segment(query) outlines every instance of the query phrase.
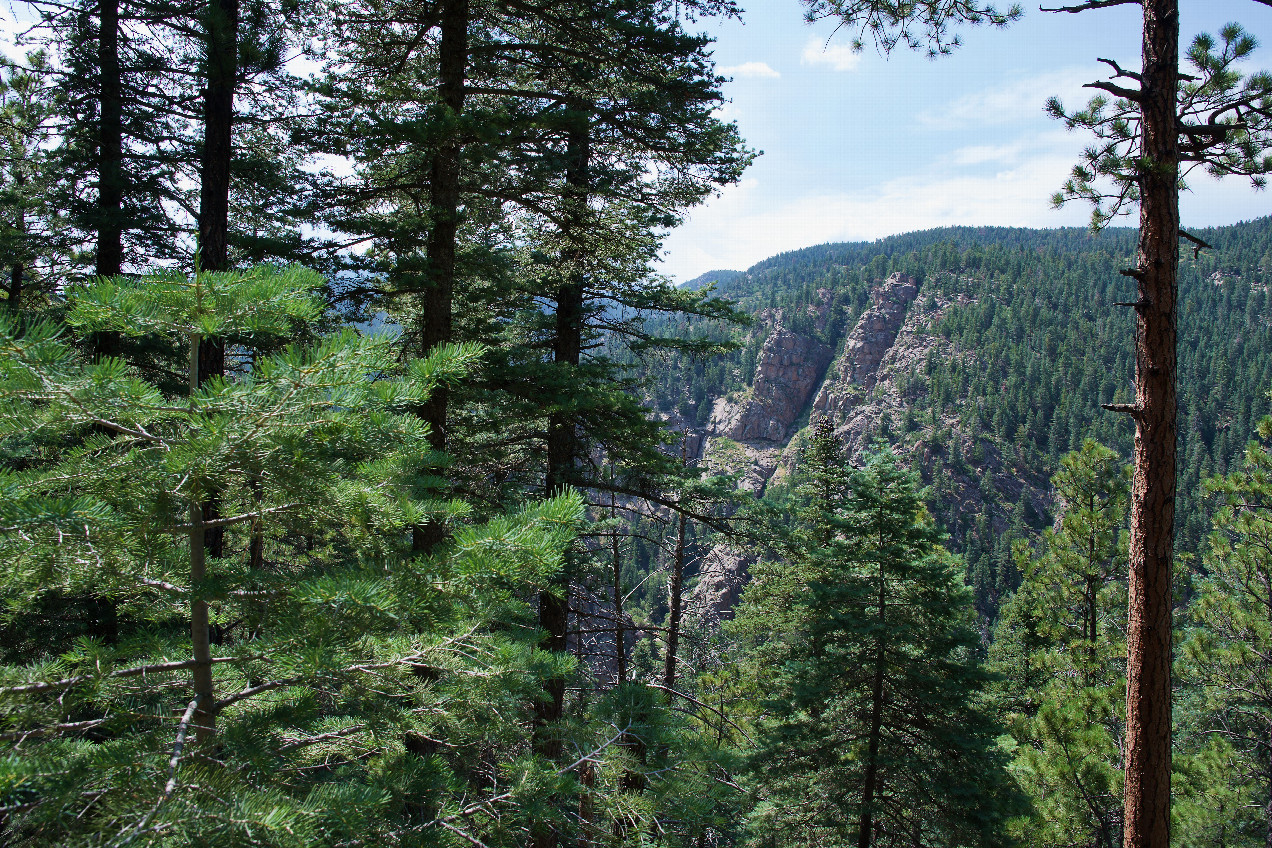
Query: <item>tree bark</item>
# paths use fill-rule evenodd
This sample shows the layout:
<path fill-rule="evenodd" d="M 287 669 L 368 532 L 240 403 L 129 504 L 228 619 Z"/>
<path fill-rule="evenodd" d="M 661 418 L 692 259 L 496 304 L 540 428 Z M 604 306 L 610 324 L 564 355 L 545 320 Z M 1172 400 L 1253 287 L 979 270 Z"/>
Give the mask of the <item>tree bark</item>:
<path fill-rule="evenodd" d="M 453 339 L 453 303 L 458 231 L 460 221 L 462 140 L 456 125 L 434 153 L 430 168 L 430 198 L 431 228 L 427 239 L 428 279 L 423 296 L 421 323 L 421 356 Z M 450 121 L 457 121 L 464 108 L 466 79 L 469 59 L 468 29 L 470 21 L 469 0 L 445 0 L 440 13 L 439 76 L 439 97 Z M 429 446 L 440 452 L 446 449 L 449 394 L 446 386 L 438 385 L 421 408 L 421 417 L 429 425 Z M 413 532 L 413 551 L 427 553 L 446 537 L 442 522 L 430 522 Z"/>
<path fill-rule="evenodd" d="M 11 268 L 9 285 L 7 291 L 7 306 L 11 313 L 16 315 L 20 308 L 21 296 L 23 291 L 25 266 L 21 260 L 15 260 Z M 19 208 L 17 214 L 16 229 L 20 236 L 25 236 L 27 229 L 26 212 Z M 25 179 L 20 173 L 14 180 L 19 187 L 25 186 Z"/>
<path fill-rule="evenodd" d="M 228 224 L 234 100 L 238 71 L 239 0 L 211 0 L 206 10 L 206 45 L 207 78 L 204 100 L 204 131 L 200 170 L 200 203 L 198 221 L 199 268 L 206 271 L 226 271 L 230 268 L 228 249 Z M 225 374 L 225 344 L 222 338 L 205 338 L 199 348 L 199 372 L 200 384 Z M 207 556 L 217 558 L 224 556 L 224 528 L 216 527 L 206 531 L 205 541 Z M 208 493 L 202 506 L 204 521 L 214 521 L 219 515 L 219 500 L 214 492 Z"/>
<path fill-rule="evenodd" d="M 229 270 L 228 228 L 230 173 L 235 91 L 238 73 L 239 0 L 210 0 L 206 13 L 206 46 L 207 76 L 204 103 L 204 133 L 200 175 L 199 237 L 200 268 L 210 271 Z"/>
<path fill-rule="evenodd" d="M 1266 773 L 1267 788 L 1268 798 L 1265 804 L 1264 812 L 1265 816 L 1265 848 L 1272 848 L 1272 737 L 1268 741 L 1268 758 L 1267 763 L 1268 769 Z"/>
<path fill-rule="evenodd" d="M 99 276 L 114 276 L 122 273 L 123 193 L 122 83 L 119 50 L 119 0 L 99 0 L 98 65 L 97 200 L 95 216 L 96 234 L 95 274 Z M 118 355 L 121 337 L 119 333 L 104 331 L 91 334 L 90 344 L 95 358 Z"/>
<path fill-rule="evenodd" d="M 100 0 L 98 50 L 99 90 L 97 241 L 95 273 L 100 276 L 113 276 L 121 273 L 123 256 L 122 239 L 123 224 L 122 205 L 123 190 L 121 70 L 119 52 L 119 0 Z"/>
<path fill-rule="evenodd" d="M 189 554 L 191 599 L 190 626 L 193 659 L 192 678 L 194 694 L 199 697 L 199 704 L 192 719 L 196 732 L 196 738 L 202 742 L 208 740 L 215 731 L 215 697 L 212 674 L 212 660 L 210 646 L 210 625 L 208 604 L 201 596 L 200 584 L 206 579 L 206 531 L 204 525 L 206 506 L 196 493 L 190 504 Z M 200 336 L 191 336 L 189 359 L 189 384 L 191 392 L 197 389 L 201 376 L 199 369 L 201 343 Z"/>
<path fill-rule="evenodd" d="M 676 542 L 669 584 L 669 607 L 667 644 L 664 673 L 664 685 L 667 690 L 675 689 L 680 629 L 683 611 L 683 576 L 685 557 L 686 533 L 686 516 L 682 511 L 678 516 Z M 682 467 L 687 465 L 687 433 L 682 438 Z M 674 696 L 668 691 L 667 696 L 669 701 Z"/>
<path fill-rule="evenodd" d="M 558 368 L 576 370 L 581 361 L 585 289 L 582 273 L 576 267 L 582 252 L 568 246 L 564 258 L 565 278 L 557 288 L 554 342 L 554 362 Z M 580 452 L 577 417 L 568 411 L 556 411 L 549 414 L 547 444 L 547 471 L 545 477 L 545 494 L 551 497 L 577 481 L 576 463 Z M 585 119 L 570 131 L 567 146 L 566 185 L 567 197 L 566 223 L 562 231 L 567 244 L 587 222 L 585 216 L 589 186 L 590 124 Z M 545 685 L 549 699 L 535 703 L 536 722 L 533 749 L 550 760 L 560 758 L 561 744 L 558 728 L 564 711 L 565 679 L 554 678 Z M 568 615 L 565 598 L 569 595 L 569 583 L 566 577 L 559 586 L 540 592 L 540 627 L 546 632 L 542 646 L 545 650 L 557 652 L 566 650 Z M 536 835 L 534 848 L 551 848 L 557 844 L 556 833 Z"/>
<path fill-rule="evenodd" d="M 611 522 L 615 525 L 611 534 L 611 547 L 613 578 L 613 590 L 615 625 L 616 686 L 624 683 L 627 679 L 626 634 L 624 616 L 624 596 L 622 582 L 621 555 L 617 523 L 616 495 L 610 492 Z"/>
<path fill-rule="evenodd" d="M 1141 196 L 1136 276 L 1140 303 L 1137 309 L 1135 433 L 1130 545 L 1127 718 L 1124 845 L 1128 848 L 1167 848 L 1170 834 L 1172 595 L 1173 539 L 1176 479 L 1176 312 L 1179 224 L 1178 201 L 1178 130 L 1177 105 L 1179 32 L 1177 0 L 1143 0 L 1142 159 L 1138 178 Z"/>

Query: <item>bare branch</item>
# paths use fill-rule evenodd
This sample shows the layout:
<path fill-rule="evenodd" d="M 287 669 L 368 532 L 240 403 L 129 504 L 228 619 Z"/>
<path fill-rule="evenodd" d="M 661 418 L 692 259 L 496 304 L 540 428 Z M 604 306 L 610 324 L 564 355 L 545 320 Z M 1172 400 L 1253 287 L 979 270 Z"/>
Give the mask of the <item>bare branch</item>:
<path fill-rule="evenodd" d="M 169 762 L 168 779 L 162 794 L 156 803 L 128 834 L 111 843 L 112 847 L 126 845 L 141 833 L 154 815 L 174 793 L 177 787 L 177 774 L 185 741 L 194 715 L 203 695 L 199 694 L 190 701 L 180 723 Z"/>
<path fill-rule="evenodd" d="M 1123 69 L 1116 61 L 1104 58 L 1098 58 L 1097 61 L 1109 65 L 1115 72 L 1115 78 L 1120 77 L 1126 77 L 1139 81 L 1143 80 L 1141 74 Z"/>
<path fill-rule="evenodd" d="M 1085 84 L 1082 87 L 1097 89 L 1105 91 L 1118 97 L 1138 103 L 1142 101 L 1142 92 L 1118 86 L 1106 81 L 1099 81 Z"/>
<path fill-rule="evenodd" d="M 1039 10 L 1043 12 L 1057 12 L 1078 13 L 1095 9 L 1126 5 L 1140 5 L 1142 0 L 1086 0 L 1086 2 L 1073 6 L 1050 8 L 1040 6 Z M 1258 2 L 1265 2 L 1265 0 L 1254 0 Z"/>

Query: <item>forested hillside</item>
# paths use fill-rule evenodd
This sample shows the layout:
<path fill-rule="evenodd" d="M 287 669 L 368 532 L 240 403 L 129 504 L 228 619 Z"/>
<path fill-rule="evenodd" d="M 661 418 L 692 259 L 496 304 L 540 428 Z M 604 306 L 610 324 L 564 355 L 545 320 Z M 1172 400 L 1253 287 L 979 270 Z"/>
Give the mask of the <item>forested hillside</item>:
<path fill-rule="evenodd" d="M 876 438 L 914 455 L 931 490 L 930 505 L 964 559 L 983 614 L 994 616 L 998 599 L 1020 580 L 1010 554 L 1014 541 L 1032 538 L 1055 520 L 1055 506 L 1046 490 L 1062 456 L 1092 437 L 1130 459 L 1131 421 L 1100 406 L 1129 400 L 1134 322 L 1123 302 L 1133 299 L 1133 283 L 1118 273 L 1133 261 L 1134 232 L 952 228 L 904 235 L 872 243 L 824 245 L 773 257 L 743 272 L 711 272 L 690 286 L 716 281 L 716 290 L 756 319 L 750 329 L 683 320 L 674 328 L 688 337 L 736 338 L 739 349 L 718 358 L 680 358 L 670 370 L 651 369 L 652 397 L 662 411 L 674 411 L 694 427 L 709 431 L 716 399 L 750 392 L 763 346 L 775 326 L 843 355 L 844 341 L 870 302 L 870 291 L 898 271 L 919 284 L 905 328 L 873 391 L 874 408 L 852 440 L 859 447 Z M 1215 249 L 1186 254 L 1181 268 L 1180 385 L 1180 466 L 1177 549 L 1197 555 L 1204 546 L 1213 504 L 1200 490 L 1205 477 L 1228 472 L 1268 408 L 1267 387 L 1272 384 L 1272 219 L 1200 232 Z M 770 448 L 803 438 L 794 426 L 775 441 L 755 443 Z M 799 411 L 799 426 L 807 422 L 817 400 L 812 393 Z"/>

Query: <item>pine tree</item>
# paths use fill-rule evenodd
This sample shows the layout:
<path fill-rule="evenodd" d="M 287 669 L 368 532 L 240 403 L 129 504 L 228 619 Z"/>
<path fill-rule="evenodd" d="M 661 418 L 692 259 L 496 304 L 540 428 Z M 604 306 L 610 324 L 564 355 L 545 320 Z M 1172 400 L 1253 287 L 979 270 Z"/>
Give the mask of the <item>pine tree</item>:
<path fill-rule="evenodd" d="M 1088 85 L 1113 97 L 1096 96 L 1084 110 L 1067 113 L 1057 98 L 1048 102 L 1048 111 L 1069 127 L 1089 129 L 1097 139 L 1054 200 L 1055 204 L 1077 197 L 1093 203 L 1092 227 L 1097 229 L 1137 204 L 1139 221 L 1136 266 L 1121 272 L 1136 282 L 1136 299 L 1125 304 L 1136 312 L 1135 402 L 1105 404 L 1103 408 L 1129 414 L 1136 423 L 1130 535 L 1126 795 L 1126 848 L 1166 848 L 1170 841 L 1172 617 L 1177 472 L 1178 284 L 1181 237 L 1200 249 L 1210 245 L 1181 229 L 1179 191 L 1187 174 L 1200 166 L 1212 176 L 1248 176 L 1256 188 L 1263 185 L 1272 166 L 1272 75 L 1262 72 L 1243 78 L 1236 64 L 1254 51 L 1257 42 L 1236 24 L 1224 26 L 1221 46 L 1208 34 L 1197 35 L 1185 55 L 1196 75 L 1180 71 L 1179 0 L 1143 0 L 1142 66 L 1139 71 L 1125 70 L 1114 60 L 1102 59 L 1113 71 L 1112 78 Z M 1052 10 L 1075 13 L 1110 5 L 1096 0 Z"/>
<path fill-rule="evenodd" d="M 474 346 L 443 348 L 427 359 L 400 362 L 396 338 L 343 332 L 267 354 L 270 338 L 308 334 L 324 309 L 314 294 L 322 279 L 309 271 L 265 269 L 101 281 L 69 292 L 69 321 L 77 330 L 178 335 L 189 352 L 188 389 L 169 396 L 111 357 L 85 365 L 49 322 L 26 327 L 0 317 L 0 438 L 7 458 L 0 515 L 0 588 L 6 601 L 0 732 L 14 746 L 0 764 L 4 838 L 23 844 L 200 843 L 330 844 L 346 840 L 399 841 L 435 832 L 481 834 L 489 844 L 503 840 L 533 796 L 562 775 L 518 751 L 519 724 L 510 718 L 557 661 L 535 652 L 525 597 L 558 569 L 582 507 L 571 494 L 478 524 L 463 524 L 464 504 L 432 497 L 419 472 L 429 453 L 426 430 L 410 411 L 438 381 L 457 379 L 480 355 Z M 110 639 L 50 628 L 41 601 L 87 588 L 111 598 L 122 621 Z M 198 344 L 206 337 L 237 338 L 262 347 L 241 377 L 198 380 Z M 456 521 L 451 543 L 428 560 L 410 557 L 411 528 L 436 520 Z M 208 557 L 204 539 L 213 526 L 227 529 L 223 557 Z M 220 494 L 223 517 L 207 520 L 200 506 L 210 489 Z"/>
<path fill-rule="evenodd" d="M 1111 848 L 1121 845 L 1122 735 L 1124 731 L 1125 581 L 1128 470 L 1111 450 L 1088 439 L 1080 450 L 1066 455 L 1052 481 L 1061 511 L 1058 528 L 1045 532 L 1035 555 L 1021 544 L 1015 553 L 1023 566 L 1024 582 L 1004 608 L 990 651 L 991 662 L 1003 675 L 1003 704 L 1012 712 L 1012 733 L 1016 741 L 1012 770 L 1036 806 L 1034 814 L 1012 823 L 1019 837 L 1028 844 L 1054 846 L 1083 844 Z"/>
<path fill-rule="evenodd" d="M 1257 427 L 1258 440 L 1248 445 L 1241 468 L 1228 476 L 1210 480 L 1206 486 L 1222 500 L 1203 560 L 1206 576 L 1196 581 L 1197 598 L 1188 615 L 1194 624 L 1184 650 L 1183 677 L 1200 689 L 1204 699 L 1200 730 L 1219 736 L 1229 744 L 1239 760 L 1239 772 L 1248 775 L 1245 787 L 1237 783 L 1248 804 L 1261 812 L 1261 843 L 1272 843 L 1272 652 L 1272 625 L 1266 612 L 1272 608 L 1272 562 L 1267 555 L 1272 536 L 1272 454 L 1267 447 L 1272 437 L 1272 419 L 1264 418 Z M 1220 786 L 1206 787 L 1215 792 Z"/>
<path fill-rule="evenodd" d="M 765 564 L 744 597 L 736 626 L 741 632 L 771 636 L 755 655 L 767 670 L 767 709 L 751 768 L 759 802 L 751 818 L 756 844 L 776 844 L 776 840 L 829 845 L 993 845 L 1005 842 L 1004 821 L 1018 799 L 993 742 L 999 729 L 977 701 L 989 678 L 978 662 L 969 594 L 955 574 L 957 562 L 938 547 L 938 535 L 924 511 L 913 477 L 887 452 L 870 456 L 862 469 L 846 472 L 828 427 L 817 432 L 807 461 L 807 481 L 801 488 L 806 519 L 788 550 L 799 552 L 790 561 Z"/>
<path fill-rule="evenodd" d="M 53 181 L 47 149 L 53 141 L 56 111 L 46 84 L 47 58 L 38 52 L 27 55 L 25 62 L 32 70 L 0 66 L 5 75 L 0 81 L 0 211 L 0 253 L 5 277 L 6 309 L 15 313 L 24 306 L 24 295 L 30 305 L 35 305 L 56 288 L 55 266 L 60 258 L 64 264 L 67 247 L 62 237 L 65 227 L 47 195 Z"/>

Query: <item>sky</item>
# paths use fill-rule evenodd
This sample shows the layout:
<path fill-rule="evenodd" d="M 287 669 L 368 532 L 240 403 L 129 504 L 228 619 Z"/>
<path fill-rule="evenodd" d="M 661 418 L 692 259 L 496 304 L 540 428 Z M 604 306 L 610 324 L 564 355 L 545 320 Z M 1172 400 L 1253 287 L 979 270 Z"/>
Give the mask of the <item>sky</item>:
<path fill-rule="evenodd" d="M 1091 138 L 1045 116 L 1042 105 L 1054 94 L 1068 107 L 1082 106 L 1094 92 L 1081 86 L 1111 74 L 1096 58 L 1109 58 L 1130 69 L 1139 66 L 1141 25 L 1139 6 L 1112 7 L 1077 14 L 1047 13 L 1026 2 L 1024 18 L 1004 29 L 983 26 L 959 30 L 964 44 L 953 55 L 932 59 L 900 48 L 887 57 L 870 45 L 856 55 L 850 49 L 853 32 L 835 32 L 831 23 L 805 24 L 799 0 L 740 0 L 745 10 L 741 21 L 700 21 L 695 27 L 715 36 L 714 55 L 719 71 L 730 78 L 719 116 L 736 122 L 748 145 L 763 152 L 739 182 L 690 212 L 687 221 L 666 238 L 662 270 L 681 283 L 710 270 L 745 268 L 776 253 L 827 242 L 868 240 L 940 226 L 989 225 L 1033 227 L 1085 226 L 1091 209 L 1075 201 L 1056 211 L 1049 202 Z M 1196 173 L 1180 202 L 1184 227 L 1223 225 L 1272 214 L 1272 190 L 1254 191 L 1247 180 L 1233 178 L 1220 182 Z M 1199 31 L 1215 34 L 1227 22 L 1238 21 L 1261 42 L 1245 70 L 1272 69 L 1272 8 L 1247 0 L 1181 0 L 1181 39 L 1185 46 Z"/>

